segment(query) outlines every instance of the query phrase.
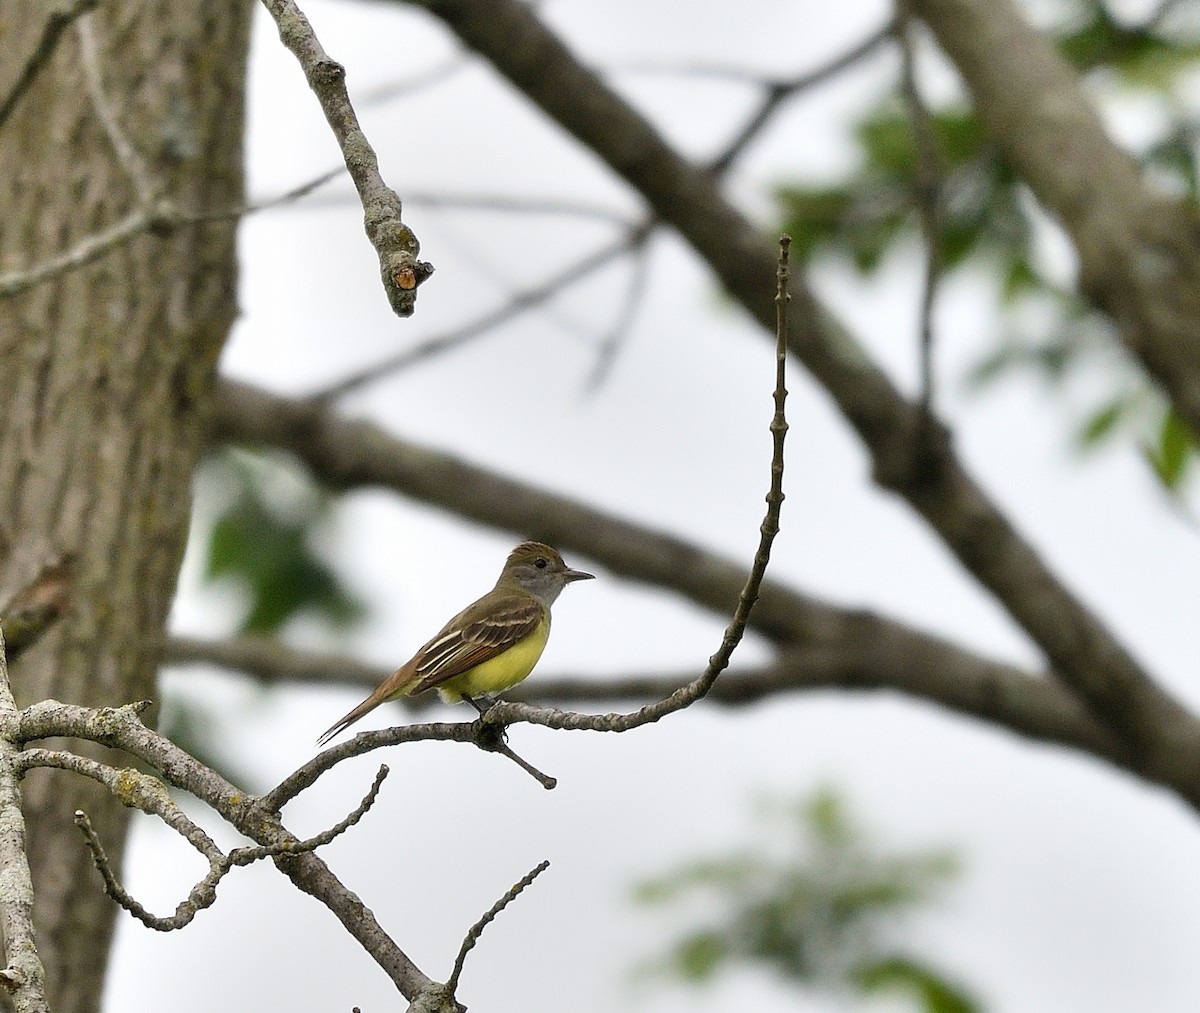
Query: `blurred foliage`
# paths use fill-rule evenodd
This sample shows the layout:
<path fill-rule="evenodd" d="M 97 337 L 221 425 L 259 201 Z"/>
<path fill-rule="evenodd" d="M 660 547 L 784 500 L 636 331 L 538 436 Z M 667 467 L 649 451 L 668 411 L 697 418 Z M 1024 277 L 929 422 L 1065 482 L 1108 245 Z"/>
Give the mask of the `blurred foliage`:
<path fill-rule="evenodd" d="M 895 940 L 905 915 L 929 905 L 939 889 L 958 872 L 955 856 L 948 850 L 899 855 L 880 852 L 847 813 L 845 804 L 828 788 L 800 802 L 774 806 L 767 810 L 762 844 L 727 856 L 698 861 L 640 885 L 635 894 L 640 903 L 678 908 L 691 902 L 695 924 L 651 969 L 695 984 L 707 981 L 731 964 L 764 966 L 788 983 L 862 997 L 886 991 L 906 993 L 927 1013 L 972 1013 L 983 1008 L 967 992 L 921 959 L 900 950 Z"/>
<path fill-rule="evenodd" d="M 993 281 L 1003 320 L 999 346 L 984 355 L 969 380 L 981 386 L 1023 369 L 1058 385 L 1085 364 L 1098 362 L 1112 378 L 1112 392 L 1079 426 L 1080 446 L 1091 448 L 1123 430 L 1133 430 L 1144 446 L 1147 460 L 1166 489 L 1177 492 L 1197 451 L 1196 434 L 1190 433 L 1129 357 L 1114 357 L 1111 325 L 1073 290 L 1053 281 L 1045 269 L 1038 239 L 1049 224 L 1017 177 L 991 144 L 972 110 L 960 100 L 928 111 L 940 172 L 941 263 L 947 273 L 971 264 Z M 1186 75 L 1195 73 L 1200 55 L 1200 21 L 1193 5 L 1165 0 L 1140 22 L 1122 21 L 1102 0 L 1071 0 L 1053 5 L 1046 32 L 1064 56 L 1087 77 L 1093 93 L 1103 101 L 1133 90 L 1152 97 L 1163 112 L 1155 134 L 1138 154 L 1155 183 L 1194 202 L 1198 196 L 1197 145 L 1200 122 L 1175 96 Z M 848 259 L 862 274 L 870 274 L 917 234 L 918 155 L 910 111 L 898 86 L 853 126 L 857 167 L 831 186 L 793 181 L 777 188 L 776 197 L 795 256 L 810 260 L 827 255 Z"/>
<path fill-rule="evenodd" d="M 300 468 L 281 456 L 253 455 L 235 449 L 213 455 L 204 463 L 202 481 L 215 491 L 220 505 L 208 539 L 205 579 L 211 583 L 232 582 L 244 592 L 246 604 L 239 626 L 240 633 L 271 634 L 299 615 L 318 618 L 336 629 L 349 627 L 365 616 L 365 604 L 346 585 L 322 552 L 322 542 L 329 539 L 334 522 L 336 498 L 318 489 Z"/>
<path fill-rule="evenodd" d="M 229 741 L 229 736 L 221 734 L 225 727 L 224 716 L 219 713 L 200 696 L 193 692 L 182 692 L 168 680 L 160 688 L 162 707 L 157 721 L 156 730 L 186 752 L 230 782 L 248 791 L 266 791 L 271 785 L 262 783 L 262 774 L 246 763 L 244 755 L 239 755 L 239 743 Z"/>

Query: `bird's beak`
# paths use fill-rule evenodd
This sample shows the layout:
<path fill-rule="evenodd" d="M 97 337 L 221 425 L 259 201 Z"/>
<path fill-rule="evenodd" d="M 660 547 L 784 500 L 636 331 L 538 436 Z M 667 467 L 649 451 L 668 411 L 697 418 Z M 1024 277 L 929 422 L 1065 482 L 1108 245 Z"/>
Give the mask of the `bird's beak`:
<path fill-rule="evenodd" d="M 564 571 L 562 575 L 566 583 L 580 580 L 595 579 L 593 574 L 569 568 Z"/>

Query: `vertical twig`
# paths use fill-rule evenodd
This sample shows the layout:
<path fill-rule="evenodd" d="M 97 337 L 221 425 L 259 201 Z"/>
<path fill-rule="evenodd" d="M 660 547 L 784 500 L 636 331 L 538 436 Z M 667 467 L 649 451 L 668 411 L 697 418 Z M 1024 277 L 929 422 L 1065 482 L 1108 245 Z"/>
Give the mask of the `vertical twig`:
<path fill-rule="evenodd" d="M 0 983 L 8 990 L 17 1013 L 50 1013 L 45 997 L 45 971 L 36 948 L 32 916 L 34 895 L 32 878 L 26 851 L 26 831 L 19 788 L 19 775 L 15 759 L 19 749 L 12 738 L 18 728 L 19 714 L 9 684 L 2 629 L 0 632 L 0 780 L 0 922 L 5 944 L 5 966 L 0 971 Z"/>
<path fill-rule="evenodd" d="M 919 407 L 921 416 L 918 445 L 918 452 L 931 445 L 934 391 L 933 346 L 934 342 L 933 313 L 942 272 L 941 227 L 941 168 L 933 120 L 921 97 L 916 76 L 916 48 L 914 21 L 906 0 L 899 0 L 895 33 L 901 49 L 901 85 L 911 118 L 916 158 L 914 181 L 914 195 L 925 252 L 924 275 L 921 298 L 919 331 L 920 377 Z"/>

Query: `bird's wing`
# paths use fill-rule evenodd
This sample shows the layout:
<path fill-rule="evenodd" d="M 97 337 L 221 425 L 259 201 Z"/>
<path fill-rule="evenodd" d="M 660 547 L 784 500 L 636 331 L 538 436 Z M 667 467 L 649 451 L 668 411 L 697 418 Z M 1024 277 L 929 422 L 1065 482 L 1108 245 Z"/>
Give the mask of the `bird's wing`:
<path fill-rule="evenodd" d="M 413 686 L 411 695 L 436 686 L 508 650 L 533 632 L 542 620 L 546 608 L 541 603 L 526 596 L 514 596 L 497 602 L 484 619 L 465 623 L 453 619 L 439 635 L 425 645 L 417 655 L 415 675 L 420 681 Z"/>
<path fill-rule="evenodd" d="M 534 598 L 516 595 L 498 600 L 489 610 L 487 619 L 475 621 L 466 620 L 478 602 L 455 617 L 407 663 L 390 676 L 366 699 L 326 731 L 317 742 L 321 745 L 386 701 L 426 690 L 493 658 L 522 640 L 536 629 L 545 613 L 545 607 Z"/>

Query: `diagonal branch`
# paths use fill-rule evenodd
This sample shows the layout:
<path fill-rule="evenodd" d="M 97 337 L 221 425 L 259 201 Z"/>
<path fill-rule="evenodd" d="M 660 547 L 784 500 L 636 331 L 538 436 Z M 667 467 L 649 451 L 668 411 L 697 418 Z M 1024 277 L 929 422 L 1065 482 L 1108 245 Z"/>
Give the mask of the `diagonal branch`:
<path fill-rule="evenodd" d="M 61 9 L 52 11 L 48 14 L 40 40 L 8 93 L 0 102 L 0 127 L 5 123 L 23 96 L 53 55 L 64 33 L 71 23 L 97 6 L 100 0 L 74 0 Z"/>
<path fill-rule="evenodd" d="M 725 146 L 721 153 L 709 163 L 709 169 L 716 177 L 726 173 L 777 112 L 787 101 L 841 73 L 871 55 L 893 36 L 894 25 L 890 23 L 874 32 L 856 46 L 820 67 L 788 80 L 763 83 L 765 94 L 759 105 L 736 134 Z"/>
<path fill-rule="evenodd" d="M 642 248 L 655 227 L 652 219 L 632 227 L 624 234 L 575 262 L 533 287 L 512 293 L 504 303 L 449 331 L 354 372 L 311 394 L 311 399 L 336 400 L 432 357 L 459 348 L 491 331 L 499 325 L 554 298 L 566 288 L 629 252 Z"/>
<path fill-rule="evenodd" d="M 1104 722 L 1130 740 L 1144 766 L 1176 786 L 1194 804 L 1200 804 L 1200 722 L 1150 677 L 1096 616 L 1071 593 L 959 463 L 945 434 L 936 426 L 923 425 L 920 407 L 906 399 L 797 275 L 790 290 L 795 305 L 789 347 L 833 397 L 871 455 L 876 481 L 904 497 L 927 521 L 964 566 L 998 600 L 1044 652 L 1058 674 Z M 581 62 L 540 22 L 534 9 L 515 0 L 426 0 L 419 4 L 444 21 L 461 40 L 482 55 L 558 124 L 592 149 L 645 198 L 661 219 L 676 228 L 712 269 L 734 299 L 766 328 L 773 328 L 766 285 L 771 255 L 758 230 L 722 197 L 710 172 L 681 158 L 642 117 Z M 934 448 L 914 468 L 916 443 L 928 429 L 934 429 Z M 1193 384 L 1193 396 L 1200 399 L 1200 382 Z"/>
<path fill-rule="evenodd" d="M 263 0 L 264 5 L 276 22 L 281 42 L 297 59 L 342 151 L 346 166 L 357 190 L 364 210 L 364 225 L 369 240 L 379 256 L 381 277 L 389 301 L 398 316 L 407 317 L 413 313 L 417 288 L 433 271 L 432 265 L 418 260 L 419 244 L 414 232 L 403 222 L 401 200 L 381 177 L 376 155 L 360 125 L 346 89 L 344 67 L 326 54 L 306 17 L 293 0 Z"/>
<path fill-rule="evenodd" d="M 446 988 L 450 995 L 454 995 L 469 951 L 475 946 L 487 926 L 540 875 L 550 866 L 549 860 L 544 860 L 512 886 L 469 930 L 460 947 L 451 975 L 446 984 Z"/>

